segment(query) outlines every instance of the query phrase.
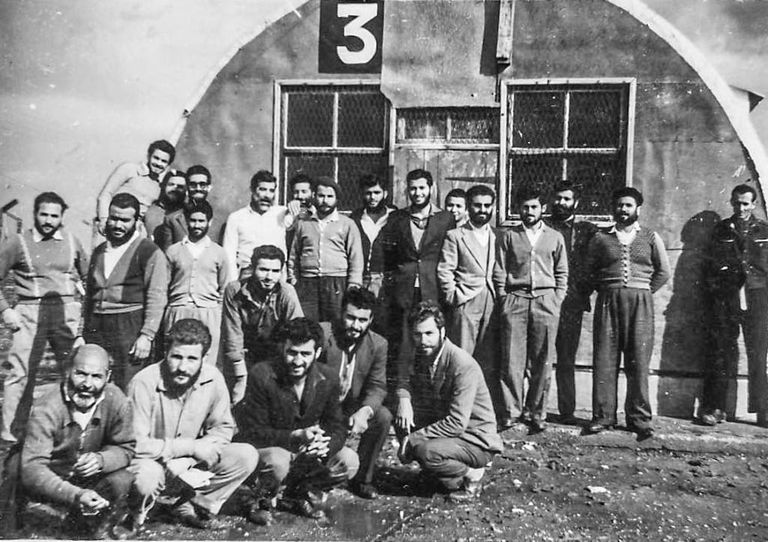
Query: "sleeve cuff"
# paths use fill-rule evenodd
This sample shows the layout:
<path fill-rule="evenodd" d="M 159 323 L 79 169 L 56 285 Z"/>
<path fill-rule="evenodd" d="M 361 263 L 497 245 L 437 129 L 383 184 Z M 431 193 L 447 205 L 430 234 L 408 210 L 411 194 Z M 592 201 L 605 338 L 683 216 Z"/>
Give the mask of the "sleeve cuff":
<path fill-rule="evenodd" d="M 232 367 L 234 376 L 239 378 L 240 377 L 247 377 L 247 368 L 244 360 L 239 360 L 232 363 Z"/>
<path fill-rule="evenodd" d="M 402 388 L 398 388 L 395 392 L 395 396 L 399 399 L 401 399 L 405 398 L 410 399 L 411 397 L 410 391 L 406 389 Z"/>

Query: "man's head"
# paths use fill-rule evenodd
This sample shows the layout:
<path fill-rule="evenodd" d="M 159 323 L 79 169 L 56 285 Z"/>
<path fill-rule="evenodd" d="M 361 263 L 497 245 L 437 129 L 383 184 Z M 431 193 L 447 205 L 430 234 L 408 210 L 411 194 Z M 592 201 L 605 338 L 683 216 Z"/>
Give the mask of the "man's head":
<path fill-rule="evenodd" d="M 164 344 L 166 353 L 163 362 L 164 375 L 168 386 L 180 391 L 184 391 L 194 384 L 199 376 L 203 362 L 211 345 L 211 335 L 207 326 L 198 320 L 189 318 L 180 320 L 174 323 L 166 334 Z"/>
<path fill-rule="evenodd" d="M 140 205 L 137 198 L 131 194 L 123 192 L 115 195 L 110 202 L 105 231 L 107 238 L 111 244 L 119 246 L 125 243 L 134 235 L 140 212 Z"/>
<path fill-rule="evenodd" d="M 365 174 L 359 180 L 359 189 L 362 194 L 365 208 L 368 212 L 374 213 L 383 211 L 386 207 L 387 203 L 388 192 L 385 188 L 384 181 L 377 176 L 372 174 Z"/>
<path fill-rule="evenodd" d="M 187 186 L 187 174 L 180 170 L 170 169 L 165 175 L 161 184 L 161 197 L 168 205 L 179 207 L 184 201 L 186 196 Z"/>
<path fill-rule="evenodd" d="M 557 182 L 553 192 L 551 212 L 553 219 L 559 221 L 569 220 L 574 214 L 579 202 L 580 194 L 579 188 L 572 182 L 567 180 Z"/>
<path fill-rule="evenodd" d="M 194 165 L 187 170 L 187 187 L 189 200 L 192 202 L 206 201 L 211 187 L 212 177 L 210 172 L 204 165 Z"/>
<path fill-rule="evenodd" d="M 291 178 L 289 182 L 290 194 L 291 198 L 300 202 L 303 209 L 307 209 L 312 206 L 315 195 L 315 182 L 313 178 L 306 174 L 302 173 L 298 173 Z"/>
<path fill-rule="evenodd" d="M 479 227 L 489 223 L 492 218 L 495 204 L 495 193 L 492 188 L 486 185 L 479 184 L 473 186 L 467 191 L 467 195 L 469 220 L 474 226 Z"/>
<path fill-rule="evenodd" d="M 757 192 L 752 186 L 745 184 L 739 184 L 732 190 L 730 202 L 733 209 L 733 217 L 743 220 L 748 220 L 756 207 L 757 199 Z"/>
<path fill-rule="evenodd" d="M 517 195 L 517 200 L 519 208 L 519 213 L 521 220 L 526 227 L 533 227 L 541 220 L 543 211 L 543 197 L 541 191 L 536 187 L 527 187 L 520 190 Z"/>
<path fill-rule="evenodd" d="M 406 183 L 407 193 L 411 207 L 415 210 L 419 210 L 425 208 L 430 202 L 433 179 L 430 172 L 422 169 L 416 169 L 409 172 L 406 176 Z"/>
<path fill-rule="evenodd" d="M 45 238 L 51 238 L 61 226 L 64 213 L 68 207 L 61 196 L 54 192 L 43 192 L 36 197 L 34 201 L 34 226 L 38 233 Z"/>
<path fill-rule="evenodd" d="M 78 411 L 86 411 L 92 407 L 101 396 L 109 380 L 110 375 L 109 364 L 109 355 L 101 346 L 94 344 L 84 344 L 74 350 L 65 367 L 66 391 L 68 397 Z"/>
<path fill-rule="evenodd" d="M 277 185 L 277 180 L 271 172 L 265 170 L 261 170 L 254 174 L 250 181 L 251 199 L 251 207 L 258 212 L 263 213 L 267 211 L 274 203 Z"/>
<path fill-rule="evenodd" d="M 327 177 L 319 177 L 316 182 L 315 194 L 316 204 L 316 208 L 318 216 L 323 217 L 330 215 L 337 208 L 339 187 L 333 180 Z"/>
<path fill-rule="evenodd" d="M 171 143 L 165 140 L 157 140 L 150 144 L 147 151 L 147 164 L 149 168 L 151 178 L 158 179 L 172 163 L 175 158 L 175 148 Z"/>
<path fill-rule="evenodd" d="M 282 273 L 282 269 L 285 262 L 285 254 L 281 249 L 273 245 L 262 245 L 254 249 L 251 260 L 252 271 L 251 282 L 264 291 L 268 292 L 273 290 L 279 282 Z"/>
<path fill-rule="evenodd" d="M 297 382 L 303 380 L 312 365 L 320 355 L 324 339 L 323 331 L 319 324 L 306 317 L 291 319 L 278 329 L 275 336 L 280 347 L 281 358 L 286 374 L 292 381 Z"/>
<path fill-rule="evenodd" d="M 341 323 L 346 339 L 351 342 L 357 342 L 365 335 L 373 321 L 373 314 L 377 301 L 375 296 L 371 291 L 355 286 L 348 289 L 343 298 L 342 305 Z"/>
<path fill-rule="evenodd" d="M 454 188 L 446 194 L 444 205 L 446 210 L 450 212 L 454 217 L 456 224 L 463 223 L 467 217 L 467 212 L 468 202 L 467 193 L 462 189 L 458 188 Z"/>
<path fill-rule="evenodd" d="M 187 225 L 188 234 L 189 238 L 192 242 L 196 242 L 202 239 L 208 233 L 213 215 L 213 211 L 211 205 L 206 201 L 190 202 L 184 208 L 184 213 Z"/>
<path fill-rule="evenodd" d="M 408 319 L 409 325 L 417 355 L 428 357 L 435 355 L 441 349 L 445 336 L 445 324 L 444 317 L 437 305 L 432 302 L 420 302 L 412 309 Z"/>
<path fill-rule="evenodd" d="M 612 194 L 612 201 L 614 209 L 614 219 L 617 224 L 621 226 L 626 226 L 630 225 L 638 220 L 641 205 L 643 204 L 643 197 L 639 190 L 632 187 L 623 187 L 615 190 Z"/>

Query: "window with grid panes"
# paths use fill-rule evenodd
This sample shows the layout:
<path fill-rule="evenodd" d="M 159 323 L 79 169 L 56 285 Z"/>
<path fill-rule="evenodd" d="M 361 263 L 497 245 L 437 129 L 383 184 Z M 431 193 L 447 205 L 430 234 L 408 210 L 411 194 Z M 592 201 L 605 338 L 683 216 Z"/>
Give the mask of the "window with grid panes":
<path fill-rule="evenodd" d="M 405 144 L 420 144 L 424 146 L 437 145 L 489 144 L 493 145 L 499 142 L 498 108 L 411 108 L 397 110 L 397 142 Z"/>
<path fill-rule="evenodd" d="M 360 176 L 366 173 L 374 173 L 387 180 L 388 103 L 375 85 L 339 85 L 307 86 L 281 86 L 281 176 L 285 187 L 290 178 L 300 172 L 316 177 L 325 176 L 332 178 L 340 185 L 339 210 L 350 210 L 360 205 L 361 199 L 357 183 Z"/>
<path fill-rule="evenodd" d="M 559 180 L 568 179 L 583 187 L 578 214 L 598 217 L 611 214 L 610 197 L 613 190 L 626 184 L 629 84 L 581 85 L 512 85 L 508 87 L 507 190 L 507 218 L 517 213 L 516 193 L 522 188 L 535 184 L 543 189 L 546 201 L 550 199 L 552 186 Z"/>

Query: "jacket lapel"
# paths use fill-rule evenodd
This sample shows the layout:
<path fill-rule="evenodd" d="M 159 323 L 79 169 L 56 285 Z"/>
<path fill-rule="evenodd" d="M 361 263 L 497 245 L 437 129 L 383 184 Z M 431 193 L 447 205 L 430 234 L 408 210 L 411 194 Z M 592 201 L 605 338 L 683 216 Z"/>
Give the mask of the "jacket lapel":
<path fill-rule="evenodd" d="M 474 235 L 471 233 L 470 229 L 466 225 L 461 227 L 461 238 L 467 249 L 480 267 L 481 269 L 486 267 L 483 262 L 488 259 L 482 253 L 483 249 L 477 242 Z"/>

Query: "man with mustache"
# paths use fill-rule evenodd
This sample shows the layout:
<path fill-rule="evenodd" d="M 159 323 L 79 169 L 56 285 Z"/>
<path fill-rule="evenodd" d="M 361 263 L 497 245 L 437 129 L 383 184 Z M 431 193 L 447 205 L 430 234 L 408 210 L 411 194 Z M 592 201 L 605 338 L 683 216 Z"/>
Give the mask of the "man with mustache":
<path fill-rule="evenodd" d="M 259 455 L 249 444 L 231 443 L 236 427 L 230 409 L 229 396 L 223 376 L 213 364 L 204 362 L 211 344 L 209 329 L 199 320 L 183 319 L 176 322 L 165 335 L 165 357 L 163 361 L 149 366 L 138 373 L 131 382 L 128 393 L 134 410 L 133 428 L 136 436 L 136 458 L 131 468 L 136 474 L 136 490 L 143 499 L 143 507 L 136 521 L 141 524 L 158 496 L 178 480 L 185 489 L 174 506 L 174 514 L 183 524 L 200 529 L 219 529 L 225 526 L 215 518 L 221 507 L 240 485 L 255 470 Z"/>
<path fill-rule="evenodd" d="M 638 441 L 653 437 L 652 415 L 648 391 L 648 373 L 654 338 L 654 312 L 652 295 L 666 283 L 671 275 L 664 243 L 656 232 L 640 226 L 638 219 L 643 200 L 642 194 L 634 187 L 622 187 L 612 193 L 615 225 L 609 231 L 598 231 L 588 245 L 587 266 L 589 277 L 584 294 L 588 296 L 592 289 L 598 290 L 594 320 L 594 328 L 592 421 L 586 430 L 596 434 L 616 425 L 618 371 L 622 356 L 627 382 L 627 396 L 625 402 L 626 426 L 637 433 Z"/>
<path fill-rule="evenodd" d="M 501 319 L 501 365 L 500 369 L 503 410 L 500 421 L 501 429 L 528 427 L 533 434 L 545 430 L 546 406 L 552 363 L 555 356 L 555 341 L 561 304 L 566 292 L 568 277 L 568 263 L 564 240 L 561 234 L 542 222 L 543 196 L 538 187 L 525 187 L 518 191 L 517 200 L 521 224 L 511 227 L 499 239 L 493 276 Z M 528 377 L 528 392 L 524 395 L 524 380 Z"/>
<path fill-rule="evenodd" d="M 183 240 L 188 234 L 186 218 L 182 207 L 166 214 L 160 226 L 154 230 L 154 241 L 163 251 L 167 251 L 168 247 Z M 212 176 L 209 170 L 204 165 L 194 165 L 186 171 L 187 203 L 196 204 L 206 202 L 211 188 Z"/>
<path fill-rule="evenodd" d="M 212 340 L 209 354 L 205 359 L 216 366 L 218 357 L 223 293 L 227 283 L 228 266 L 224 249 L 209 238 L 208 233 L 213 216 L 213 209 L 207 201 L 186 204 L 184 210 L 188 234 L 182 241 L 170 246 L 165 254 L 168 260 L 170 275 L 168 302 L 163 324 L 164 329 L 170 329 L 176 321 L 187 318 L 192 318 L 203 322 L 211 332 Z"/>
<path fill-rule="evenodd" d="M 167 260 L 161 250 L 150 240 L 140 236 L 137 230 L 137 222 L 139 215 L 139 201 L 129 193 L 119 193 L 111 200 L 106 227 L 107 240 L 96 248 L 90 263 L 86 285 L 84 337 L 87 342 L 102 345 L 110 354 L 113 361 L 112 371 L 115 385 L 125 390 L 132 376 L 142 368 L 143 364 L 150 356 L 154 339 L 161 322 L 166 303 L 169 278 Z"/>
<path fill-rule="evenodd" d="M 288 281 L 295 285 L 305 315 L 316 321 L 331 321 L 340 313 L 342 296 L 348 287 L 361 286 L 364 261 L 359 231 L 351 219 L 339 213 L 337 209 L 339 186 L 329 178 L 319 178 L 316 182 L 316 213 L 310 217 L 296 223 L 288 263 Z"/>
<path fill-rule="evenodd" d="M 294 226 L 298 221 L 310 218 L 316 212 L 315 203 L 315 179 L 304 173 L 298 173 L 289 179 L 289 193 L 292 199 L 286 204 L 287 212 L 285 219 L 286 233 L 286 246 L 291 247 L 294 234 Z"/>
<path fill-rule="evenodd" d="M 144 224 L 149 237 L 157 244 L 157 235 L 166 216 L 183 209 L 187 190 L 187 177 L 186 173 L 180 170 L 171 169 L 165 174 L 160 186 L 161 190 L 159 198 L 148 208 L 144 218 Z"/>
<path fill-rule="evenodd" d="M 134 455 L 135 439 L 133 434 L 131 405 L 122 391 L 109 382 L 109 361 L 107 352 L 97 345 L 85 344 L 76 349 L 65 371 L 65 378 L 61 385 L 35 401 L 21 452 L 12 454 L 6 463 L 4 487 L 9 487 L 10 478 L 17 477 L 21 484 L 16 494 L 16 508 L 22 509 L 28 500 L 44 501 L 69 507 L 68 526 L 82 531 L 70 534 L 75 538 L 85 534 L 96 537 L 114 534 L 113 528 L 122 528 L 127 514 L 128 501 L 134 478 L 127 468 Z"/>

